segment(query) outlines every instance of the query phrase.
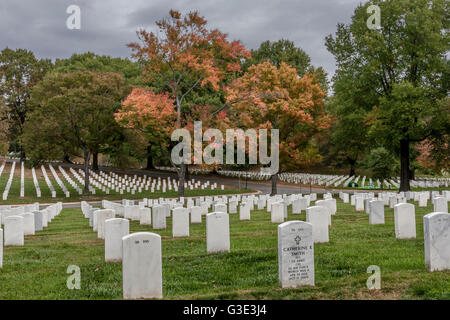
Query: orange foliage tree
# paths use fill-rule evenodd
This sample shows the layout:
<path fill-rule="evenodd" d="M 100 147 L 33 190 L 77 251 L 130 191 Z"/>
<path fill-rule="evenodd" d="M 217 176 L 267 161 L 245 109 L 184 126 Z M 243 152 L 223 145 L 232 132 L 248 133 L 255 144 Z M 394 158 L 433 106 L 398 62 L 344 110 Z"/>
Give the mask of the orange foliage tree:
<path fill-rule="evenodd" d="M 249 58 L 250 54 L 239 41 L 227 41 L 227 35 L 215 29 L 210 31 L 207 27 L 207 21 L 196 12 L 191 12 L 183 16 L 178 11 L 170 10 L 169 17 L 156 22 L 158 32 L 148 32 L 142 29 L 138 33 L 139 43 L 132 43 L 128 45 L 132 50 L 134 58 L 138 59 L 143 66 L 143 79 L 150 81 L 157 81 L 164 84 L 173 98 L 176 111 L 176 128 L 181 128 L 183 124 L 182 111 L 186 97 L 197 88 L 208 86 L 213 90 L 221 90 L 224 80 L 236 76 L 240 71 L 240 61 L 244 58 Z M 184 181 L 186 169 L 186 165 L 176 166 L 179 179 L 179 196 L 184 196 Z"/>
<path fill-rule="evenodd" d="M 312 74 L 307 73 L 301 79 L 298 75 L 296 69 L 282 62 L 279 69 L 268 61 L 260 64 L 251 66 L 243 76 L 235 80 L 227 89 L 227 101 L 234 102 L 230 106 L 230 115 L 244 128 L 252 128 L 279 129 L 279 148 L 280 156 L 279 161 L 280 171 L 313 165 L 321 160 L 314 140 L 320 138 L 320 134 L 330 126 L 330 118 L 324 111 L 324 100 L 325 94 L 321 89 L 319 84 Z M 277 174 L 272 174 L 272 194 L 276 194 Z"/>
<path fill-rule="evenodd" d="M 135 88 L 122 103 L 121 107 L 115 115 L 115 120 L 123 127 L 135 130 L 146 137 L 152 144 L 158 144 L 167 146 L 167 142 L 170 137 L 171 132 L 175 125 L 176 115 L 173 98 L 169 97 L 168 93 L 156 94 L 150 90 L 142 88 Z"/>

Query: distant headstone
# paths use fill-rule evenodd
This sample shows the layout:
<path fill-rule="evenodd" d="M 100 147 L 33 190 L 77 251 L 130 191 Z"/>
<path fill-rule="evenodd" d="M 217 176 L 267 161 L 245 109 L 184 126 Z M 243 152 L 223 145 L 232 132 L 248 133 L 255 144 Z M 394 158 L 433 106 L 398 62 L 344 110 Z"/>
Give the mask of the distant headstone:
<path fill-rule="evenodd" d="M 306 218 L 307 222 L 313 226 L 312 230 L 313 234 L 313 239 L 314 243 L 320 243 L 329 242 L 329 232 L 328 227 L 329 219 L 330 215 L 329 208 L 320 206 L 315 206 L 306 208 Z"/>
<path fill-rule="evenodd" d="M 206 225 L 207 247 L 207 253 L 226 252 L 230 252 L 230 243 L 229 220 L 229 216 L 227 213 L 219 212 L 214 212 L 206 215 Z"/>
<path fill-rule="evenodd" d="M 4 219 L 4 246 L 24 246 L 24 225 L 23 220 L 25 219 L 21 216 L 10 216 Z"/>
<path fill-rule="evenodd" d="M 109 219 L 115 218 L 115 211 L 112 209 L 101 209 L 103 210 L 98 210 L 93 213 L 97 215 L 97 230 L 98 238 L 100 239 L 104 239 L 105 237 L 105 221 Z"/>
<path fill-rule="evenodd" d="M 26 213 L 21 216 L 25 219 L 23 220 L 24 226 L 24 235 L 34 235 L 35 233 L 35 221 L 34 214 L 32 213 Z"/>
<path fill-rule="evenodd" d="M 284 203 L 282 202 L 276 202 L 272 204 L 271 213 L 271 222 L 274 223 L 280 223 L 284 222 Z"/>
<path fill-rule="evenodd" d="M 122 271 L 123 277 L 123 299 L 141 299 L 162 298 L 162 267 L 161 238 L 158 234 L 147 232 L 139 232 L 122 237 L 123 249 Z"/>
<path fill-rule="evenodd" d="M 362 197 L 355 197 L 355 210 L 358 211 L 364 211 L 364 198 Z"/>
<path fill-rule="evenodd" d="M 0 270 L 3 266 L 3 229 L 0 228 Z"/>
<path fill-rule="evenodd" d="M 152 217 L 150 208 L 145 207 L 143 208 L 139 208 L 140 219 L 140 225 L 151 225 L 152 221 L 151 217 Z"/>
<path fill-rule="evenodd" d="M 34 211 L 33 214 L 34 214 L 35 230 L 36 231 L 42 231 L 43 229 L 43 219 L 42 212 L 40 211 Z"/>
<path fill-rule="evenodd" d="M 191 206 L 190 213 L 191 219 L 191 223 L 195 224 L 200 223 L 202 223 L 202 208 L 199 206 L 193 206 L 192 208 Z"/>
<path fill-rule="evenodd" d="M 294 288 L 307 285 L 314 286 L 314 248 L 312 230 L 313 226 L 309 223 L 301 221 L 290 221 L 278 225 L 278 255 L 279 277 L 279 283 L 282 288 Z"/>
<path fill-rule="evenodd" d="M 107 219 L 105 222 L 105 262 L 115 262 L 122 261 L 122 238 L 129 234 L 129 220 L 121 218 L 115 218 L 111 219 Z"/>
<path fill-rule="evenodd" d="M 189 212 L 187 208 L 186 208 L 181 207 L 173 209 L 172 215 L 173 213 L 172 220 L 172 233 L 173 237 L 188 237 L 189 235 Z"/>
<path fill-rule="evenodd" d="M 448 213 L 448 202 L 446 198 L 447 197 L 437 197 L 433 199 L 434 211 L 435 212 L 441 212 Z"/>
<path fill-rule="evenodd" d="M 415 205 L 408 203 L 401 203 L 394 206 L 394 214 L 395 230 L 396 238 L 401 239 L 405 239 L 416 238 L 416 233 L 415 210 Z"/>
<path fill-rule="evenodd" d="M 383 224 L 385 223 L 384 210 L 384 201 L 380 200 L 373 200 L 371 201 L 370 202 L 370 207 L 371 209 L 369 215 L 369 224 L 374 225 L 379 224 Z"/>
<path fill-rule="evenodd" d="M 428 214 L 423 217 L 424 229 L 425 259 L 427 268 L 429 272 L 435 271 L 450 270 L 450 214 L 446 213 L 435 212 Z"/>
<path fill-rule="evenodd" d="M 152 207 L 152 217 L 153 229 L 166 229 L 166 218 L 167 216 L 165 207 L 160 205 L 159 205 Z"/>
<path fill-rule="evenodd" d="M 241 204 L 239 208 L 239 217 L 241 221 L 248 220 L 252 219 L 251 218 L 250 213 L 250 204 L 246 203 L 241 203 Z"/>

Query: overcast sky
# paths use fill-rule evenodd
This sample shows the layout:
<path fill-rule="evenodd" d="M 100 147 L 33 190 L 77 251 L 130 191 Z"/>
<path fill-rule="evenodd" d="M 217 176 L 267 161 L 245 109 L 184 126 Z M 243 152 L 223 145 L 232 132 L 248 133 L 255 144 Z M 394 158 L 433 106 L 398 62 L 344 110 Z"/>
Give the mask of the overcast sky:
<path fill-rule="evenodd" d="M 39 58 L 65 58 L 75 53 L 81 53 L 89 51 L 104 55 L 129 57 L 131 52 L 126 44 L 137 40 L 136 30 L 143 28 L 148 30 L 156 28 L 154 22 L 166 16 L 171 8 L 184 12 L 198 10 L 207 20 L 210 26 L 228 34 L 231 41 L 239 38 L 247 48 L 257 48 L 262 41 L 269 40 L 273 41 L 283 38 L 291 40 L 309 54 L 314 66 L 323 66 L 328 73 L 332 74 L 335 69 L 334 57 L 324 47 L 325 36 L 336 31 L 336 24 L 340 22 L 348 23 L 354 10 L 361 0 L 183 0 L 8 0 L 0 0 L 0 50 L 6 47 L 15 48 L 25 48 L 33 51 Z M 80 6 L 81 12 L 81 30 L 69 30 L 66 26 L 66 21 L 69 16 L 65 10 L 72 4 Z"/>

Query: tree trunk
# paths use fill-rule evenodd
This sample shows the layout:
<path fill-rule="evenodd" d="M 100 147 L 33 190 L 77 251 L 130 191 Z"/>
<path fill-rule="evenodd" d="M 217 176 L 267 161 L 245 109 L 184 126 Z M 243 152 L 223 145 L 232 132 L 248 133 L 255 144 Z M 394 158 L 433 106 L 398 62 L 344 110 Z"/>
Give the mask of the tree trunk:
<path fill-rule="evenodd" d="M 181 164 L 177 171 L 178 175 L 179 181 L 178 193 L 179 197 L 184 197 L 184 187 L 185 177 L 185 173 L 187 166 L 186 164 Z"/>
<path fill-rule="evenodd" d="M 98 161 L 98 152 L 94 152 L 93 155 L 93 169 L 94 171 L 98 171 L 99 170 Z"/>
<path fill-rule="evenodd" d="M 278 176 L 279 175 L 275 174 L 271 176 L 272 189 L 271 194 L 273 196 L 277 194 L 277 181 Z"/>
<path fill-rule="evenodd" d="M 24 150 L 23 147 L 20 147 L 20 161 L 22 162 L 26 160 L 26 155 Z"/>
<path fill-rule="evenodd" d="M 70 156 L 68 154 L 64 154 L 64 159 L 63 157 L 64 162 L 71 164 L 72 164 L 71 159 L 70 161 Z"/>
<path fill-rule="evenodd" d="M 408 139 L 403 139 L 401 140 L 400 141 L 400 154 L 401 162 L 400 183 L 400 191 L 409 191 L 410 189 L 410 182 L 409 178 L 410 173 L 409 166 L 409 145 L 410 143 Z"/>
<path fill-rule="evenodd" d="M 415 168 L 411 168 L 409 171 L 409 179 L 411 180 L 415 180 Z"/>
<path fill-rule="evenodd" d="M 154 169 L 153 162 L 152 154 L 151 153 L 151 143 L 149 143 L 147 147 L 147 159 L 146 170 L 150 170 Z"/>
<path fill-rule="evenodd" d="M 348 161 L 350 165 L 350 174 L 349 172 L 350 177 L 355 175 L 355 168 L 356 160 L 350 159 L 352 158 L 347 158 Z"/>
<path fill-rule="evenodd" d="M 85 149 L 84 150 L 84 165 L 85 177 L 84 194 L 85 196 L 89 196 L 89 168 L 90 152 Z"/>

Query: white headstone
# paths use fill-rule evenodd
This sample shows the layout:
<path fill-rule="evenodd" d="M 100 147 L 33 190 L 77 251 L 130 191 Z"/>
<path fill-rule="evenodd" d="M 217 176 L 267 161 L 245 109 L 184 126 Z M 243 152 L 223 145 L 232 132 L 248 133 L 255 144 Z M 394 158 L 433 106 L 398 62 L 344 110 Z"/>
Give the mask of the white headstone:
<path fill-rule="evenodd" d="M 450 270 L 450 214 L 436 212 L 428 214 L 423 217 L 424 229 L 425 259 L 427 268 L 429 272 L 435 271 Z"/>
<path fill-rule="evenodd" d="M 202 223 L 202 208 L 199 206 L 192 206 L 190 210 L 191 219 L 191 223 L 195 224 L 198 223 Z"/>
<path fill-rule="evenodd" d="M 153 229 L 166 229 L 166 219 L 167 215 L 165 206 L 157 205 L 152 208 L 152 217 Z"/>
<path fill-rule="evenodd" d="M 122 271 L 123 277 L 123 299 L 141 299 L 162 298 L 162 267 L 161 238 L 158 234 L 147 232 L 139 232 L 122 237 L 123 249 Z"/>
<path fill-rule="evenodd" d="M 139 208 L 140 220 L 140 225 L 151 225 L 151 221 L 152 221 L 151 217 L 152 217 L 151 213 L 151 209 L 149 208 L 143 207 L 145 208 Z"/>
<path fill-rule="evenodd" d="M 282 223 L 284 220 L 284 203 L 282 202 L 276 202 L 272 204 L 271 213 L 271 222 L 274 223 Z"/>
<path fill-rule="evenodd" d="M 306 218 L 307 222 L 311 224 L 312 226 L 313 239 L 314 243 L 318 243 L 329 242 L 329 233 L 328 226 L 330 213 L 329 208 L 320 206 L 315 206 L 306 208 Z"/>
<path fill-rule="evenodd" d="M 370 202 L 370 210 L 371 208 L 369 215 L 369 224 L 374 225 L 379 224 L 383 224 L 385 223 L 384 212 L 384 201 L 380 200 L 373 200 L 371 201 Z"/>
<path fill-rule="evenodd" d="M 104 239 L 105 237 L 105 221 L 109 219 L 113 219 L 115 216 L 115 211 L 111 209 L 101 209 L 103 210 L 98 210 L 93 213 L 97 215 L 97 228 L 98 238 L 100 239 Z"/>
<path fill-rule="evenodd" d="M 21 216 L 25 219 L 23 220 L 24 224 L 24 235 L 34 235 L 35 233 L 35 221 L 34 214 L 32 213 L 26 213 Z"/>
<path fill-rule="evenodd" d="M 309 223 L 301 221 L 289 221 L 278 226 L 278 254 L 279 276 L 279 283 L 282 288 L 294 288 L 307 285 L 314 286 L 314 248 L 312 230 L 313 226 Z"/>
<path fill-rule="evenodd" d="M 415 210 L 415 205 L 408 203 L 401 203 L 394 206 L 394 212 L 395 230 L 396 238 L 401 239 L 405 239 L 416 238 L 416 233 Z"/>
<path fill-rule="evenodd" d="M 230 243 L 229 220 L 229 216 L 227 213 L 219 212 L 214 212 L 206 215 L 206 221 L 207 248 L 207 253 L 224 252 L 230 252 Z"/>
<path fill-rule="evenodd" d="M 113 262 L 122 261 L 122 238 L 129 234 L 129 220 L 121 218 L 115 218 L 111 219 L 107 219 L 105 222 L 105 262 Z"/>
<path fill-rule="evenodd" d="M 34 216 L 35 226 L 35 231 L 42 231 L 43 229 L 43 223 L 42 218 L 43 220 L 42 212 L 40 211 L 34 211 L 33 213 L 35 217 Z"/>
<path fill-rule="evenodd" d="M 188 209 L 181 207 L 173 209 L 172 227 L 172 231 L 173 237 L 188 237 L 189 235 L 189 213 Z"/>
<path fill-rule="evenodd" d="M 444 197 L 437 197 L 433 199 L 434 211 L 435 212 L 441 212 L 448 213 L 448 202 L 446 198 Z"/>
<path fill-rule="evenodd" d="M 10 216 L 5 218 L 4 225 L 4 246 L 24 246 L 24 225 L 23 220 L 25 219 L 21 216 Z"/>

